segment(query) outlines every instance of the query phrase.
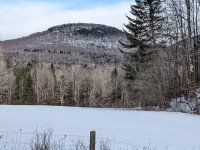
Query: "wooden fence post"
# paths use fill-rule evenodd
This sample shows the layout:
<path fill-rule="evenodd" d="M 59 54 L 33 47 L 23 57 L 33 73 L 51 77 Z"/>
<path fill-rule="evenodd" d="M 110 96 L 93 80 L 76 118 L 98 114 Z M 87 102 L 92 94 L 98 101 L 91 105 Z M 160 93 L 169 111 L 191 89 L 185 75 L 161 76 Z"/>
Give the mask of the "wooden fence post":
<path fill-rule="evenodd" d="M 90 150 L 95 150 L 95 144 L 96 140 L 95 142 L 96 136 L 96 132 L 95 131 L 91 131 L 90 134 Z"/>

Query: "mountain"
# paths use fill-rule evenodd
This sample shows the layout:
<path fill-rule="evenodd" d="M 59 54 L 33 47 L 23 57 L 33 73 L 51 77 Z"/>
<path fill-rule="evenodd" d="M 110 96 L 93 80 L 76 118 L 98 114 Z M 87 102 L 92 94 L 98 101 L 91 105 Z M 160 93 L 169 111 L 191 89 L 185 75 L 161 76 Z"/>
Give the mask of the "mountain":
<path fill-rule="evenodd" d="M 65 65 L 78 64 L 120 64 L 121 60 L 121 54 L 119 51 L 120 45 L 118 40 L 125 41 L 125 37 L 124 33 L 120 30 L 116 28 L 104 25 L 79 23 L 77 24 L 66 24 L 52 27 L 45 31 L 32 34 L 26 37 L 23 37 L 18 39 L 2 41 L 0 43 L 4 51 L 4 57 L 13 59 L 17 61 L 28 62 L 34 60 L 39 60 L 44 63 L 67 64 Z"/>

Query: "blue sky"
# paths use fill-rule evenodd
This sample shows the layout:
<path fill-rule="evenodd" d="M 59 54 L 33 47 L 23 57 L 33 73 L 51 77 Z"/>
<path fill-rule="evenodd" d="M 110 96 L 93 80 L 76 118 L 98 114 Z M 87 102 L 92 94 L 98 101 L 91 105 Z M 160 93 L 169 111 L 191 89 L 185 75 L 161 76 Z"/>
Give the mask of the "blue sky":
<path fill-rule="evenodd" d="M 78 10 L 83 9 L 85 9 L 93 7 L 109 5 L 118 3 L 123 2 L 133 2 L 133 0 L 4 0 L 0 0 L 0 4 L 6 4 L 19 3 L 23 1 L 30 2 L 42 2 L 40 1 L 55 4 L 59 3 L 64 5 L 66 9 L 75 10 L 80 9 Z"/>
<path fill-rule="evenodd" d="M 121 29 L 124 27 L 123 23 L 127 24 L 127 19 L 124 15 L 129 15 L 130 5 L 134 3 L 134 0 L 0 0 L 0 21 L 1 19 L 0 28 L 0 40 L 3 40 L 17 38 L 31 34 L 35 32 L 38 32 L 46 30 L 50 27 L 62 24 L 73 23 L 92 23 L 103 24 L 115 27 Z"/>

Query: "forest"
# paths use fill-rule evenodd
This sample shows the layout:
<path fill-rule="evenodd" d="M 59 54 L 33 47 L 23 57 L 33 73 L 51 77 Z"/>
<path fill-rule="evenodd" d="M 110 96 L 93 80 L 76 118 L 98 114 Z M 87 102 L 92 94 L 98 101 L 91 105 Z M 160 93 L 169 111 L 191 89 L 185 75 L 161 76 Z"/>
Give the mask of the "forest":
<path fill-rule="evenodd" d="M 164 1 L 158 0 L 137 0 L 130 8 L 130 15 L 126 17 L 130 22 L 124 26 L 124 32 L 128 41 L 127 44 L 119 41 L 123 48 L 118 50 L 124 55 L 122 65 L 97 65 L 87 64 L 73 65 L 69 66 L 43 63 L 36 60 L 31 61 L 27 63 L 16 62 L 11 59 L 3 59 L 3 53 L 1 54 L 0 81 L 0 104 L 6 104 L 43 105 L 60 105 L 90 107 L 113 107 L 130 108 L 139 107 L 149 110 L 154 106 L 164 110 L 170 107 L 170 102 L 172 98 L 185 97 L 187 101 L 195 100 L 195 111 L 199 113 L 199 102 L 196 89 L 200 87 L 200 54 L 199 56 L 200 43 L 199 38 L 200 0 L 168 0 Z"/>

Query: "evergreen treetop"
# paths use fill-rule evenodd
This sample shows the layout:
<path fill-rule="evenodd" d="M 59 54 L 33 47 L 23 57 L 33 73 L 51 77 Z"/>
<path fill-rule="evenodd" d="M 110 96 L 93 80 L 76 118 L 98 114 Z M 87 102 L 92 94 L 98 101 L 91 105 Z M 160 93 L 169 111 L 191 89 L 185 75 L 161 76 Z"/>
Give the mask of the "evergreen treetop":
<path fill-rule="evenodd" d="M 136 77 L 137 73 L 143 70 L 148 67 L 147 63 L 149 62 L 157 56 L 157 48 L 161 46 L 163 46 L 164 42 L 163 43 L 162 38 L 163 34 L 159 32 L 161 32 L 163 22 L 165 18 L 162 15 L 162 2 L 159 0 L 136 0 L 136 4 L 132 5 L 131 6 L 130 14 L 131 13 L 133 17 L 126 16 L 128 17 L 129 23 L 125 26 L 127 30 L 122 30 L 125 34 L 128 41 L 127 43 L 122 43 L 124 42 L 119 41 L 123 48 L 126 49 L 134 49 L 135 52 L 124 52 L 126 51 L 120 49 L 120 51 L 124 54 L 125 60 L 123 64 L 123 68 L 126 72 L 126 79 L 134 80 Z"/>

